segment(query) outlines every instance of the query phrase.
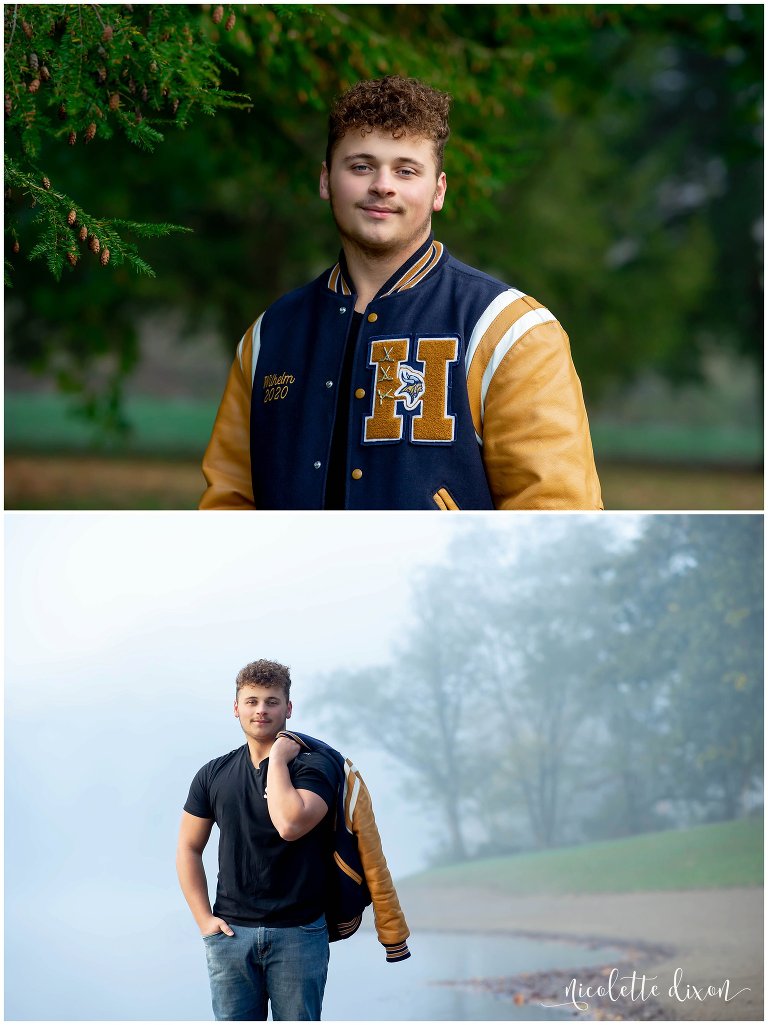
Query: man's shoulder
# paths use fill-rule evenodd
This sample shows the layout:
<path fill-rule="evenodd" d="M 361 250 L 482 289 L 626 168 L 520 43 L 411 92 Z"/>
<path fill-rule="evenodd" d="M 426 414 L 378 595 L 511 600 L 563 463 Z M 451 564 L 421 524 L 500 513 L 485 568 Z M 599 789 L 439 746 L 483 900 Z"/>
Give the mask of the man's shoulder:
<path fill-rule="evenodd" d="M 445 265 L 445 272 L 461 281 L 465 287 L 468 283 L 479 289 L 498 294 L 511 288 L 509 284 L 494 276 L 462 262 L 449 253 Z"/>
<path fill-rule="evenodd" d="M 343 775 L 344 757 L 333 747 L 320 739 L 301 733 L 285 730 L 288 735 L 298 739 L 302 744 L 302 749 L 296 759 L 297 765 L 309 768 L 316 768 L 334 782 L 339 782 Z"/>
<path fill-rule="evenodd" d="M 203 765 L 199 771 L 198 775 L 209 779 L 216 775 L 220 770 L 235 763 L 242 758 L 246 744 L 241 746 L 223 755 L 214 758 Z"/>
<path fill-rule="evenodd" d="M 527 309 L 531 311 L 543 308 L 543 304 L 527 291 L 459 261 L 451 256 L 446 265 L 446 272 L 453 277 L 453 291 L 473 303 L 475 309 L 484 311 L 484 316 L 494 315 L 507 307 L 511 307 L 516 303 L 517 316 L 523 316 Z M 555 319 L 548 309 L 543 309 L 549 319 Z"/>
<path fill-rule="evenodd" d="M 306 766 L 317 768 L 333 778 L 337 776 L 342 764 L 335 756 L 331 749 L 326 748 L 309 751 L 301 751 L 297 757 L 297 761 Z"/>

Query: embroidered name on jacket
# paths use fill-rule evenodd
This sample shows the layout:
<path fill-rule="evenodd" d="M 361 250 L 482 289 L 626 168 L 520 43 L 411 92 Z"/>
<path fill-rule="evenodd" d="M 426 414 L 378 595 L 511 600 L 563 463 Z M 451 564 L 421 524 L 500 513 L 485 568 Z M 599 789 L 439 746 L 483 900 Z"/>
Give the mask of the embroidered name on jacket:
<path fill-rule="evenodd" d="M 273 374 L 265 375 L 263 381 L 264 397 L 263 401 L 265 403 L 286 398 L 288 394 L 289 386 L 295 382 L 294 376 L 285 372 L 280 374 Z"/>
<path fill-rule="evenodd" d="M 404 337 L 372 340 L 369 345 L 368 364 L 374 373 L 371 414 L 365 418 L 363 443 L 397 442 L 403 439 L 405 413 L 410 421 L 410 440 L 415 443 L 436 444 L 450 444 L 455 439 L 455 416 L 447 411 L 452 368 L 459 360 L 459 338 L 455 336 L 420 336 L 415 339 Z"/>

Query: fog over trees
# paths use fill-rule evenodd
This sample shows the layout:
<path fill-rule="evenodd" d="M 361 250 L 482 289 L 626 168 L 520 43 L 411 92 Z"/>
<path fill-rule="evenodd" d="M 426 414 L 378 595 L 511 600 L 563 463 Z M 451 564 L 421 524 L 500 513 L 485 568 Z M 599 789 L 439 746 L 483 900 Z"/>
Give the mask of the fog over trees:
<path fill-rule="evenodd" d="M 584 516 L 541 518 L 536 530 L 496 532 L 484 522 L 458 532 L 444 560 L 417 573 L 404 600 L 411 613 L 394 655 L 364 669 L 330 671 L 322 681 L 312 707 L 342 736 L 369 742 L 399 761 L 405 773 L 404 795 L 419 802 L 435 827 L 434 860 L 456 861 L 474 856 L 545 848 L 741 817 L 762 806 L 762 526 L 758 517 L 659 516 L 606 519 L 600 531 Z"/>

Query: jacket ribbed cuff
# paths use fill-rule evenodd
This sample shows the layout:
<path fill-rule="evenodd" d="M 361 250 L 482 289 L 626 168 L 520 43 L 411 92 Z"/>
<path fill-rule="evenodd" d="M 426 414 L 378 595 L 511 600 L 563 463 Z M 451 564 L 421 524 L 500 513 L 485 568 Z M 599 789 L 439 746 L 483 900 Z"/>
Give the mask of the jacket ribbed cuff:
<path fill-rule="evenodd" d="M 399 944 L 384 944 L 386 952 L 386 961 L 392 963 L 404 960 L 412 956 L 405 941 Z"/>

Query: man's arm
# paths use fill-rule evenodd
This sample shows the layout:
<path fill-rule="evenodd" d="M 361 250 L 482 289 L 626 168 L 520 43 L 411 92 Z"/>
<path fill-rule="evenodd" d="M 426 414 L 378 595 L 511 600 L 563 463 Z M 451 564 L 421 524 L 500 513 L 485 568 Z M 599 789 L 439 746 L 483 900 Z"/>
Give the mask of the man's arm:
<path fill-rule="evenodd" d="M 581 386 L 572 361 L 568 337 L 553 315 L 532 298 L 510 290 L 507 304 L 501 295 L 496 301 L 495 316 L 487 318 L 472 353 L 467 382 L 475 429 L 482 442 L 483 461 L 494 502 L 497 509 L 540 509 L 563 510 L 602 509 L 602 502 Z"/>
<path fill-rule="evenodd" d="M 298 744 L 286 737 L 279 737 L 270 749 L 266 788 L 268 811 L 273 824 L 282 838 L 288 841 L 295 841 L 308 833 L 321 821 L 328 811 L 328 805 L 319 795 L 311 791 L 293 788 L 287 764 L 302 750 Z"/>
<path fill-rule="evenodd" d="M 221 919 L 213 915 L 210 903 L 205 872 L 202 859 L 202 854 L 210 836 L 214 820 L 195 816 L 183 811 L 176 857 L 177 873 L 183 893 L 202 935 L 207 935 L 222 932 L 230 936 L 235 935 L 228 924 Z"/>
<path fill-rule="evenodd" d="M 231 368 L 208 446 L 203 459 L 203 473 L 208 486 L 201 499 L 199 508 L 204 510 L 227 509 L 255 509 L 252 485 L 250 455 L 250 417 L 254 344 L 258 344 L 260 317 L 243 336 Z"/>

